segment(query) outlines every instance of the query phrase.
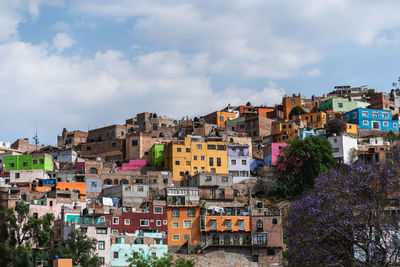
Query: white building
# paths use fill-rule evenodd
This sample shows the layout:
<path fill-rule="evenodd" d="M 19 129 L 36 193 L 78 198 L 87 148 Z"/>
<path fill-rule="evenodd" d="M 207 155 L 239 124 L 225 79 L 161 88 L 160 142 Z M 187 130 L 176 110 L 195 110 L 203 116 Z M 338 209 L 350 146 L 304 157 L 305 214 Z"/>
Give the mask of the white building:
<path fill-rule="evenodd" d="M 6 149 L 10 149 L 10 142 L 6 142 L 0 141 L 0 148 Z"/>
<path fill-rule="evenodd" d="M 344 163 L 351 163 L 353 159 L 352 156 L 352 151 L 357 150 L 358 146 L 357 145 L 357 140 L 358 139 L 347 136 L 330 136 L 332 137 L 328 137 L 328 139 L 331 144 L 333 148 L 333 157 L 338 160 Z"/>

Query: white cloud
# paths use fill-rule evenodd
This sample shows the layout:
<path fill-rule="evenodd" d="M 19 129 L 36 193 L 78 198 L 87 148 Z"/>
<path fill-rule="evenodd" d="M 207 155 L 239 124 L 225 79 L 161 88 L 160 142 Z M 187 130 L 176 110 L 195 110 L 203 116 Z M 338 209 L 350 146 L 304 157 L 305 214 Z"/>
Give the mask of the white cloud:
<path fill-rule="evenodd" d="M 68 33 L 62 32 L 61 33 L 57 33 L 55 37 L 53 39 L 53 47 L 57 52 L 61 52 L 66 49 L 72 47 L 76 42 Z"/>
<path fill-rule="evenodd" d="M 56 31 L 61 32 L 70 32 L 71 30 L 69 26 L 66 22 L 62 21 L 58 21 L 60 22 L 55 23 L 52 28 Z"/>

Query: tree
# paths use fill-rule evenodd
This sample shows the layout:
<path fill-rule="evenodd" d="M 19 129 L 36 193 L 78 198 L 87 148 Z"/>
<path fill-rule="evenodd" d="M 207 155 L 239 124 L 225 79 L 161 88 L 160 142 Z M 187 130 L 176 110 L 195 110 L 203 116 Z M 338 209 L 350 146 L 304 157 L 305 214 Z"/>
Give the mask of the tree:
<path fill-rule="evenodd" d="M 10 232 L 10 237 L 15 244 L 18 246 L 22 245 L 25 241 L 30 239 L 30 223 L 31 217 L 29 213 L 29 205 L 21 201 L 16 204 L 15 211 L 12 209 L 8 209 L 6 216 L 7 221 Z"/>
<path fill-rule="evenodd" d="M 8 266 L 8 265 L 12 258 L 11 257 L 11 250 L 10 245 L 8 225 L 6 219 L 6 213 L 3 207 L 3 206 L 0 205 L 0 255 L 2 255 L 0 258 L 0 266 Z"/>
<path fill-rule="evenodd" d="M 97 240 L 93 238 L 89 238 L 84 231 L 80 229 L 77 229 L 70 232 L 64 246 L 60 246 L 56 249 L 57 253 L 60 257 L 67 258 L 72 258 L 73 264 L 75 266 L 100 267 L 100 260 L 96 253 Z"/>
<path fill-rule="evenodd" d="M 293 116 L 298 116 L 303 114 L 307 114 L 306 113 L 303 109 L 303 108 L 299 106 L 294 106 L 296 107 L 293 107 L 289 114 L 289 119 L 291 120 Z"/>
<path fill-rule="evenodd" d="M 132 257 L 129 258 L 128 261 L 131 264 L 128 266 L 145 267 L 194 267 L 194 262 L 190 260 L 180 257 L 174 262 L 171 254 L 166 254 L 161 257 L 156 257 L 152 256 L 148 253 L 146 254 L 143 249 L 140 249 L 140 253 L 136 254 L 136 255 L 133 253 Z"/>
<path fill-rule="evenodd" d="M 326 127 L 328 136 L 332 136 L 333 134 L 340 135 L 344 132 L 346 131 L 346 123 L 341 119 L 334 119 L 328 121 Z"/>
<path fill-rule="evenodd" d="M 295 138 L 289 141 L 289 146 L 285 147 L 283 151 L 283 156 L 278 156 L 278 169 L 281 173 L 281 177 L 279 177 L 277 189 L 274 194 L 276 194 L 280 197 L 291 198 L 301 194 L 305 190 L 312 188 L 314 184 L 314 178 L 318 176 L 320 173 L 327 172 L 332 168 L 335 162 L 333 155 L 333 150 L 331 145 L 327 139 L 323 137 L 309 136 L 303 140 Z"/>
<path fill-rule="evenodd" d="M 302 198 L 292 203 L 288 216 L 285 230 L 288 245 L 287 256 L 290 266 L 355 266 L 398 266 L 400 259 L 400 236 L 399 215 L 392 213 L 387 208 L 391 206 L 390 199 L 398 199 L 399 195 L 393 195 L 398 189 L 398 172 L 393 163 L 383 166 L 358 162 L 352 165 L 341 165 L 329 173 L 323 173 L 315 180 L 315 189 L 303 194 Z"/>
<path fill-rule="evenodd" d="M 389 142 L 392 143 L 397 139 L 398 139 L 398 136 L 392 131 L 390 131 L 383 136 L 384 140 Z"/>

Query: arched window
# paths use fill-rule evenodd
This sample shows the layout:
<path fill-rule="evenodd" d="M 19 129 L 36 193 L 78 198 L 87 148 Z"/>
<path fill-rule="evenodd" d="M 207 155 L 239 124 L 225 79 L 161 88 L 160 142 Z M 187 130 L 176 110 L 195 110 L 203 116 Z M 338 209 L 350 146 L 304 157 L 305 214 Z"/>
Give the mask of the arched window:
<path fill-rule="evenodd" d="M 118 179 L 114 179 L 114 185 L 118 185 L 119 181 L 118 183 Z"/>
<path fill-rule="evenodd" d="M 256 227 L 257 227 L 257 231 L 263 231 L 263 224 L 262 220 L 257 220 Z"/>
<path fill-rule="evenodd" d="M 128 180 L 124 179 L 123 178 L 120 182 L 121 186 L 123 184 L 129 184 Z"/>
<path fill-rule="evenodd" d="M 272 220 L 272 224 L 278 224 L 278 219 L 277 218 L 273 218 Z"/>
<path fill-rule="evenodd" d="M 105 179 L 104 181 L 104 185 L 112 185 L 112 180 L 110 179 Z"/>
<path fill-rule="evenodd" d="M 89 173 L 92 174 L 98 174 L 98 172 L 97 168 L 92 168 L 94 167 L 90 168 Z"/>

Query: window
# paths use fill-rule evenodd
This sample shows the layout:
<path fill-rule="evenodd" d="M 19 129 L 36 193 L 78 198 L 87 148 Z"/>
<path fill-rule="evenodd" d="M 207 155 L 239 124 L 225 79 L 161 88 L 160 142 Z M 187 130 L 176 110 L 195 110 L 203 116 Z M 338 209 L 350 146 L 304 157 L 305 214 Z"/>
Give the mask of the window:
<path fill-rule="evenodd" d="M 190 208 L 189 210 L 188 208 L 188 212 L 187 216 L 190 217 L 195 217 L 195 209 Z"/>
<path fill-rule="evenodd" d="M 245 231 L 245 224 L 244 220 L 238 220 L 238 229 L 243 231 L 244 229 Z"/>
<path fill-rule="evenodd" d="M 232 220 L 226 220 L 225 223 L 226 230 L 232 230 Z"/>
<path fill-rule="evenodd" d="M 114 229 L 112 230 L 112 234 L 118 234 L 118 230 Z"/>
<path fill-rule="evenodd" d="M 119 217 L 113 217 L 113 224 L 119 224 Z"/>
<path fill-rule="evenodd" d="M 147 219 L 141 219 L 140 222 L 140 226 L 149 226 L 149 220 Z"/>
<path fill-rule="evenodd" d="M 216 150 L 216 145 L 209 145 L 206 147 L 210 150 Z"/>
<path fill-rule="evenodd" d="M 231 160 L 231 165 L 236 165 L 236 160 L 234 159 Z"/>
<path fill-rule="evenodd" d="M 275 254 L 275 250 L 273 249 L 268 248 L 267 251 L 267 256 L 274 256 Z"/>
<path fill-rule="evenodd" d="M 190 220 L 184 220 L 184 228 L 191 228 L 192 226 L 192 221 Z"/>
<path fill-rule="evenodd" d="M 179 218 L 179 209 L 173 209 L 172 212 L 172 217 L 175 218 Z"/>
<path fill-rule="evenodd" d="M 190 152 L 190 148 L 186 148 L 186 152 Z"/>
<path fill-rule="evenodd" d="M 340 103 L 339 101 L 338 106 L 339 108 L 343 108 L 343 103 Z"/>
<path fill-rule="evenodd" d="M 180 239 L 179 235 L 173 235 L 173 240 L 179 240 Z"/>
<path fill-rule="evenodd" d="M 87 151 L 91 151 L 91 146 L 87 146 L 86 149 Z"/>
<path fill-rule="evenodd" d="M 221 178 L 221 182 L 228 182 L 228 177 L 224 176 L 222 177 Z"/>
<path fill-rule="evenodd" d="M 265 234 L 254 234 L 253 237 L 253 244 L 258 245 L 262 245 L 267 243 L 267 235 Z"/>
<path fill-rule="evenodd" d="M 201 160 L 205 160 L 204 156 L 201 156 L 200 160 L 201 158 Z"/>
<path fill-rule="evenodd" d="M 168 221 L 167 220 L 163 220 L 163 225 L 167 225 L 168 223 Z"/>
<path fill-rule="evenodd" d="M 23 166 L 25 167 L 28 166 L 28 162 L 23 162 Z"/>
<path fill-rule="evenodd" d="M 33 164 L 36 165 L 37 164 L 37 160 L 33 160 Z"/>
<path fill-rule="evenodd" d="M 383 112 L 385 113 L 382 113 L 384 119 L 385 118 L 389 118 L 389 114 L 387 112 Z"/>
<path fill-rule="evenodd" d="M 242 165 L 246 165 L 247 163 L 247 161 L 246 160 L 242 160 Z"/>
<path fill-rule="evenodd" d="M 221 158 L 217 158 L 217 166 L 221 166 Z"/>
<path fill-rule="evenodd" d="M 219 117 L 220 122 L 223 122 L 224 121 L 224 117 L 222 116 Z"/>
<path fill-rule="evenodd" d="M 182 170 L 180 173 L 180 176 L 184 176 L 184 172 Z"/>
<path fill-rule="evenodd" d="M 211 173 L 216 173 L 216 169 L 214 168 L 212 168 L 210 169 Z"/>
<path fill-rule="evenodd" d="M 96 233 L 99 234 L 107 234 L 107 228 L 96 228 Z"/>
<path fill-rule="evenodd" d="M 104 265 L 105 261 L 104 257 L 99 257 L 100 263 L 102 265 Z"/>
<path fill-rule="evenodd" d="M 217 150 L 226 150 L 226 146 L 224 145 L 217 145 Z"/>
<path fill-rule="evenodd" d="M 98 174 L 98 170 L 95 168 L 90 168 L 89 173 L 92 174 Z"/>
<path fill-rule="evenodd" d="M 177 148 L 177 152 L 181 152 L 181 148 Z"/>
<path fill-rule="evenodd" d="M 154 206 L 153 213 L 156 214 L 162 214 L 163 212 L 163 207 L 161 206 Z"/>
<path fill-rule="evenodd" d="M 338 153 L 339 152 L 339 148 L 334 148 L 334 153 Z"/>
<path fill-rule="evenodd" d="M 263 229 L 263 224 L 262 220 L 257 220 L 256 224 L 257 230 L 257 231 L 261 231 L 262 233 Z"/>
<path fill-rule="evenodd" d="M 393 123 L 393 127 L 396 128 L 397 127 L 397 123 Z"/>
<path fill-rule="evenodd" d="M 225 199 L 225 189 L 221 188 L 219 190 L 219 198 L 221 199 Z"/>
<path fill-rule="evenodd" d="M 211 156 L 209 159 L 209 166 L 213 166 L 213 159 Z"/>
<path fill-rule="evenodd" d="M 211 189 L 210 190 L 210 199 L 215 199 L 216 197 L 216 193 L 214 188 L 213 188 Z"/>
<path fill-rule="evenodd" d="M 363 120 L 363 125 L 369 125 L 369 121 L 365 120 Z"/>
<path fill-rule="evenodd" d="M 119 252 L 115 251 L 113 253 L 113 257 L 114 259 L 118 259 L 119 257 Z"/>
<path fill-rule="evenodd" d="M 138 140 L 132 140 L 131 143 L 132 146 L 137 146 L 138 144 Z"/>
<path fill-rule="evenodd" d="M 173 222 L 172 225 L 173 228 L 179 228 L 179 222 Z"/>
<path fill-rule="evenodd" d="M 272 224 L 278 224 L 278 219 L 277 218 L 273 218 L 272 220 Z"/>
<path fill-rule="evenodd" d="M 190 161 L 186 161 L 186 165 L 189 166 L 190 165 Z"/>
<path fill-rule="evenodd" d="M 124 219 L 124 225 L 130 225 L 130 219 Z"/>
<path fill-rule="evenodd" d="M 202 145 L 201 144 L 197 144 L 196 147 L 198 149 L 202 149 Z"/>
<path fill-rule="evenodd" d="M 377 118 L 379 117 L 379 113 L 377 112 L 372 112 L 372 117 Z"/>
<path fill-rule="evenodd" d="M 210 226 L 211 230 L 217 230 L 217 221 L 215 220 L 211 220 L 210 222 Z"/>
<path fill-rule="evenodd" d="M 190 235 L 189 234 L 185 234 L 184 237 L 185 240 L 188 241 L 190 240 Z"/>
<path fill-rule="evenodd" d="M 161 220 L 156 220 L 156 226 L 161 226 L 162 225 Z"/>
<path fill-rule="evenodd" d="M 105 250 L 105 241 L 98 241 L 98 250 Z"/>
<path fill-rule="evenodd" d="M 180 165 L 180 161 L 175 161 L 175 165 Z"/>
<path fill-rule="evenodd" d="M 291 99 L 291 105 L 295 105 L 295 99 Z"/>
<path fill-rule="evenodd" d="M 197 160 L 197 156 L 194 156 L 194 160 Z"/>
<path fill-rule="evenodd" d="M 372 121 L 372 129 L 378 129 L 379 131 L 380 127 L 380 123 L 377 121 Z"/>
<path fill-rule="evenodd" d="M 44 159 L 41 159 L 39 160 L 40 164 L 44 164 Z"/>
<path fill-rule="evenodd" d="M 97 182 L 91 182 L 91 187 L 97 187 Z"/>
<path fill-rule="evenodd" d="M 20 173 L 15 173 L 15 179 L 19 179 L 20 177 Z"/>
<path fill-rule="evenodd" d="M 352 115 L 353 119 L 356 119 L 357 117 L 357 113 L 355 112 L 354 111 Z"/>
<path fill-rule="evenodd" d="M 112 147 L 115 147 L 116 146 L 116 142 L 112 142 Z"/>
<path fill-rule="evenodd" d="M 384 127 L 388 127 L 389 126 L 389 122 L 385 121 L 384 120 L 383 125 Z"/>
<path fill-rule="evenodd" d="M 334 138 L 334 143 L 337 143 L 337 138 Z"/>

